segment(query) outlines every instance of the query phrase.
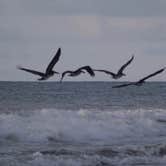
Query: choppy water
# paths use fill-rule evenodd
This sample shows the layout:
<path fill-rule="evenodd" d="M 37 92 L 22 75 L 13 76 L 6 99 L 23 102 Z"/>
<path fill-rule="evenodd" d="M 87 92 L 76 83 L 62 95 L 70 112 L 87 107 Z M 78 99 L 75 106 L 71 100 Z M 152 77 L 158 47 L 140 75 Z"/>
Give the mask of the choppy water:
<path fill-rule="evenodd" d="M 25 166 L 104 166 L 131 166 L 135 165 L 140 166 L 165 166 L 166 162 L 166 82 L 148 83 L 141 87 L 130 87 L 118 89 L 112 89 L 111 86 L 117 83 L 105 82 L 65 82 L 61 84 L 57 82 L 0 82 L 0 165 Z"/>

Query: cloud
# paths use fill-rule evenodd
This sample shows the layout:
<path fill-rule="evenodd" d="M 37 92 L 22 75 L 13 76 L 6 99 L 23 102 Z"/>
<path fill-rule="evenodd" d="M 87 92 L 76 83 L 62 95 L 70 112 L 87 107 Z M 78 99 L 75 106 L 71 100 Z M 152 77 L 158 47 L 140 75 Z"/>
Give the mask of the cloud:
<path fill-rule="evenodd" d="M 105 1 L 97 0 L 84 0 L 86 1 L 78 0 L 44 0 L 10 0 L 0 0 L 4 8 L 5 6 L 6 13 L 4 14 L 19 15 L 17 14 L 32 15 L 101 15 L 117 17 L 141 17 L 150 16 L 148 17 L 157 16 L 165 16 L 166 14 L 166 1 L 164 0 L 124 0 L 126 1 L 118 0 L 103 0 Z"/>
<path fill-rule="evenodd" d="M 91 16 L 52 16 L 48 17 L 34 16 L 36 17 L 28 16 L 12 16 L 14 17 L 10 17 L 10 21 L 4 19 L 4 21 L 1 21 L 0 30 L 0 42 L 7 42 L 11 43 L 18 42 L 26 42 L 24 43 L 30 42 L 34 43 L 35 42 L 37 43 L 42 41 L 47 42 L 55 40 L 57 41 L 60 40 L 66 40 L 70 42 L 74 42 L 80 40 L 90 40 L 98 38 L 99 37 L 102 30 L 100 26 L 101 26 L 100 21 L 97 17 Z"/>
<path fill-rule="evenodd" d="M 165 42 L 166 38 L 166 28 L 165 18 L 157 18 L 159 17 L 151 18 L 122 18 L 103 16 L 98 17 L 88 15 L 90 16 L 32 16 L 16 16 L 10 17 L 10 21 L 6 20 L 1 21 L 0 30 L 0 42 L 25 42 L 25 43 L 29 42 L 33 43 L 54 41 L 79 42 L 141 42 Z"/>
<path fill-rule="evenodd" d="M 166 59 L 165 53 L 166 33 L 166 24 L 165 20 L 166 14 L 166 0 L 124 0 L 107 0 L 103 1 L 99 0 L 88 0 L 84 1 L 80 0 L 27 0 L 0 0 L 0 28 L 0 72 L 3 80 L 34 80 L 35 77 L 16 70 L 16 65 L 22 64 L 23 66 L 45 71 L 45 68 L 58 47 L 62 47 L 62 56 L 60 61 L 57 65 L 57 70 L 62 71 L 69 69 L 74 69 L 82 65 L 88 64 L 98 68 L 102 68 L 115 71 L 127 60 L 128 60 L 133 52 L 136 56 L 136 59 L 134 60 L 131 72 L 128 69 L 129 75 L 128 80 L 135 80 L 140 75 L 144 74 L 144 71 L 150 72 L 155 67 L 157 69 L 163 66 Z M 111 79 L 99 73 L 95 79 L 102 80 L 109 80 Z M 84 80 L 84 76 L 77 78 Z M 151 65 L 148 64 L 151 59 Z M 142 70 L 140 70 L 140 66 L 142 66 Z M 58 78 L 52 78 L 56 80 Z"/>

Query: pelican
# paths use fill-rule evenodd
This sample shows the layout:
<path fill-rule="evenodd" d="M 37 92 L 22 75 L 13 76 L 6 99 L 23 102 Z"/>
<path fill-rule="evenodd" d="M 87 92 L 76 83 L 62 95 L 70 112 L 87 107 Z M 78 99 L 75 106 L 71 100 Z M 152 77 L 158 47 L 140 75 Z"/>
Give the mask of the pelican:
<path fill-rule="evenodd" d="M 126 63 L 119 69 L 117 73 L 114 73 L 106 70 L 102 70 L 94 69 L 94 71 L 103 72 L 107 74 L 112 76 L 113 79 L 118 79 L 122 77 L 122 76 L 126 76 L 125 72 L 124 74 L 123 72 L 126 67 L 131 63 L 134 58 L 134 55 L 133 55 L 130 60 Z"/>
<path fill-rule="evenodd" d="M 114 88 L 119 88 L 128 86 L 132 85 L 141 86 L 145 83 L 145 80 L 149 79 L 149 78 L 154 76 L 162 72 L 166 69 L 166 67 L 164 68 L 163 68 L 145 77 L 141 79 L 136 82 L 126 83 L 128 84 L 123 84 L 111 87 Z"/>
<path fill-rule="evenodd" d="M 55 74 L 59 74 L 59 72 L 54 71 L 53 68 L 54 66 L 58 61 L 60 57 L 61 53 L 61 48 L 59 48 L 55 55 L 47 67 L 45 73 L 40 72 L 38 71 L 25 68 L 18 66 L 18 69 L 31 73 L 36 75 L 40 75 L 38 76 L 42 77 L 37 80 L 46 80 L 51 77 Z"/>
<path fill-rule="evenodd" d="M 81 67 L 78 69 L 74 71 L 68 70 L 69 71 L 64 71 L 62 74 L 62 76 L 60 81 L 61 83 L 66 74 L 68 74 L 68 76 L 74 77 L 80 75 L 81 73 L 85 73 L 85 71 L 89 73 L 90 75 L 90 76 L 94 77 L 95 75 L 94 71 L 93 70 L 90 66 L 85 66 Z"/>

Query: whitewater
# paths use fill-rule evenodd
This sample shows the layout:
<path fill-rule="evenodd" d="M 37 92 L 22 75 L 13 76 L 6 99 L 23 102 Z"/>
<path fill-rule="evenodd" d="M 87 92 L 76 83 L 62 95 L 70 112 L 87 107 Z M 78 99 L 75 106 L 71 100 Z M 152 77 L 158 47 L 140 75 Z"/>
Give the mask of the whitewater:
<path fill-rule="evenodd" d="M 110 166 L 114 165 L 125 166 L 135 165 L 142 166 L 164 166 L 166 162 L 166 87 L 164 82 L 151 82 L 143 87 L 131 87 L 123 89 L 111 89 L 112 85 L 117 84 L 110 82 L 65 82 L 63 85 L 55 82 L 47 82 L 43 83 L 33 82 L 0 82 L 0 165 L 25 166 L 89 166 Z"/>

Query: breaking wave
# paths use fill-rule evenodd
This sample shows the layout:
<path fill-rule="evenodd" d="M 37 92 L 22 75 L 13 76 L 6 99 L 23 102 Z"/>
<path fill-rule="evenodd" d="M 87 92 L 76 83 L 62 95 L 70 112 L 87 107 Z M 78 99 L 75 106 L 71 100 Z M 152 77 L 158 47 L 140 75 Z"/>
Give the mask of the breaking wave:
<path fill-rule="evenodd" d="M 0 114 L 0 142 L 1 146 L 0 153 L 0 165 L 6 165 L 8 164 L 25 166 L 34 165 L 47 166 L 45 165 L 54 166 L 54 165 L 61 166 L 87 166 L 92 165 L 96 166 L 119 165 L 164 165 L 166 161 L 166 111 L 162 109 L 147 110 L 143 109 L 135 110 L 123 110 L 115 111 L 89 110 L 81 109 L 77 111 L 69 110 L 47 109 L 42 109 L 33 111 L 17 113 Z M 15 151 L 11 151 L 11 146 L 14 146 Z M 36 142 L 38 146 L 34 146 Z M 17 149 L 17 144 L 20 149 Z"/>
<path fill-rule="evenodd" d="M 159 138 L 161 139 L 166 137 L 166 110 L 129 110 L 111 111 L 113 112 L 106 111 L 82 110 L 74 111 L 68 110 L 46 109 L 41 109 L 33 112 L 29 111 L 29 113 L 16 114 L 0 114 L 0 139 L 11 139 L 21 141 L 65 141 L 79 143 L 87 143 L 112 144 L 121 144 L 129 142 L 137 143 L 138 142 L 154 141 Z"/>

